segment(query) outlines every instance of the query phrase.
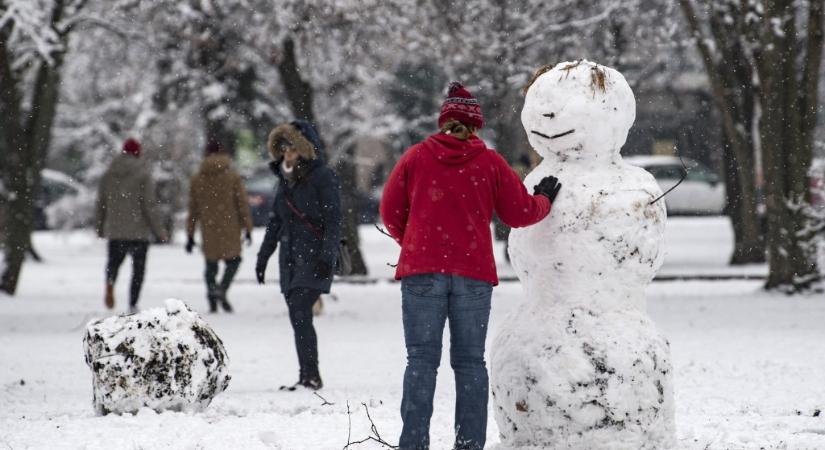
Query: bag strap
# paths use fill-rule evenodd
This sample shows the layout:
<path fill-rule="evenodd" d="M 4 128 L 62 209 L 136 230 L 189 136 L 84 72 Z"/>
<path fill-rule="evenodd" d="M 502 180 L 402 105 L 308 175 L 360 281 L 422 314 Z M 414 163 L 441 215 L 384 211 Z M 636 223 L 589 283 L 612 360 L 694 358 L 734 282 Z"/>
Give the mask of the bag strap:
<path fill-rule="evenodd" d="M 300 218 L 310 231 L 319 239 L 323 239 L 323 234 L 322 230 L 310 222 L 302 212 L 294 206 L 287 195 L 285 193 L 284 197 L 286 202 L 288 206 L 295 215 Z"/>

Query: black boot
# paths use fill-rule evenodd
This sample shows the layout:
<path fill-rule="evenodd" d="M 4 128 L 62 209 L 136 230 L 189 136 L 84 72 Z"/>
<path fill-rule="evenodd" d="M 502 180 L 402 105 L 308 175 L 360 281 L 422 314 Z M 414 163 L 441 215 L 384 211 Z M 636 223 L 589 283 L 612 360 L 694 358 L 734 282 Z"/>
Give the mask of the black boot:
<path fill-rule="evenodd" d="M 233 309 L 226 296 L 226 291 L 219 288 L 217 291 L 217 300 L 220 304 L 224 311 L 228 313 L 232 313 Z"/>
<path fill-rule="evenodd" d="M 224 311 L 230 313 L 234 311 L 227 299 L 227 293 L 238 270 L 241 260 L 240 256 L 239 256 L 225 261 L 224 273 L 221 281 L 219 285 L 219 290 L 220 294 L 219 299 L 220 304 Z"/>
<path fill-rule="evenodd" d="M 323 387 L 323 383 L 318 370 L 317 365 L 306 372 L 306 375 L 301 378 L 300 385 L 308 389 L 314 390 L 318 390 Z"/>
<path fill-rule="evenodd" d="M 218 294 L 217 293 L 218 290 L 216 286 L 213 286 L 208 288 L 207 296 L 209 305 L 209 313 L 217 313 Z"/>
<path fill-rule="evenodd" d="M 320 375 L 317 374 L 310 377 L 307 377 L 304 381 L 299 384 L 304 387 L 313 390 L 319 390 L 323 387 L 323 383 Z"/>

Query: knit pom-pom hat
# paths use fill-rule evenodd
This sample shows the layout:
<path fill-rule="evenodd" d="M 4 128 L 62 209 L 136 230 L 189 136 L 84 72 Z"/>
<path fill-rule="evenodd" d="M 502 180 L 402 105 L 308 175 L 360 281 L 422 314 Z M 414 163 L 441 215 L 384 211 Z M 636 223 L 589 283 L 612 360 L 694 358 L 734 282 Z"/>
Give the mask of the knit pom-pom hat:
<path fill-rule="evenodd" d="M 478 129 L 483 127 L 484 120 L 480 105 L 477 99 L 458 81 L 454 81 L 449 84 L 447 97 L 442 104 L 441 111 L 437 122 L 440 129 L 447 120 L 454 119 Z"/>

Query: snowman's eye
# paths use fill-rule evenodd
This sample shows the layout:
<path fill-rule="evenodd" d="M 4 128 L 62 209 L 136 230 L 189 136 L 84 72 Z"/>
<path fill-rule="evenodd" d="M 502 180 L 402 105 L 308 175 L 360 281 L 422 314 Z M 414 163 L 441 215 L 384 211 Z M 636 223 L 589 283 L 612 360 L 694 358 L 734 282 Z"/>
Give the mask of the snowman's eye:
<path fill-rule="evenodd" d="M 552 113 L 552 112 L 548 114 L 543 114 L 544 117 L 554 118 L 555 117 L 555 113 Z"/>

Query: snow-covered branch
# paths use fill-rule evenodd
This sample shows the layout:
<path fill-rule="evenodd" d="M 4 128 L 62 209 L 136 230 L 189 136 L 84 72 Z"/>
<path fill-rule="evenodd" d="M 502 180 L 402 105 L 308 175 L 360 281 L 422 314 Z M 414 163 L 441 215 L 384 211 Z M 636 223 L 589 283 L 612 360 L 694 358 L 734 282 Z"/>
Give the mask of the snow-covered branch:
<path fill-rule="evenodd" d="M 43 60 L 50 65 L 54 64 L 54 53 L 62 51 L 64 47 L 58 34 L 52 25 L 51 18 L 54 6 L 52 0 L 5 0 L 0 6 L 5 5 L 5 9 L 0 10 L 0 29 L 10 27 L 8 42 L 9 48 L 20 56 L 18 52 L 21 48 L 33 50 Z M 28 48 L 27 43 L 33 44 Z"/>
<path fill-rule="evenodd" d="M 606 20 L 620 8 L 632 9 L 632 6 L 627 3 L 636 3 L 620 0 L 614 0 L 607 4 L 602 11 L 592 16 L 580 19 L 576 19 L 565 22 L 547 24 L 535 29 L 535 34 L 531 33 L 532 37 L 525 40 L 517 45 L 516 50 L 518 52 L 522 51 L 531 46 L 548 39 L 551 33 L 567 32 L 592 26 Z"/>

